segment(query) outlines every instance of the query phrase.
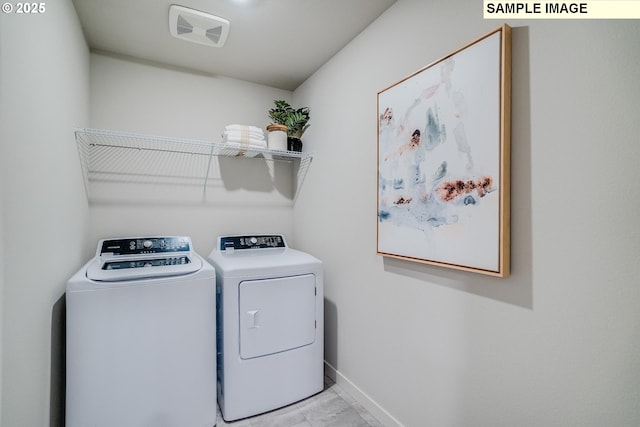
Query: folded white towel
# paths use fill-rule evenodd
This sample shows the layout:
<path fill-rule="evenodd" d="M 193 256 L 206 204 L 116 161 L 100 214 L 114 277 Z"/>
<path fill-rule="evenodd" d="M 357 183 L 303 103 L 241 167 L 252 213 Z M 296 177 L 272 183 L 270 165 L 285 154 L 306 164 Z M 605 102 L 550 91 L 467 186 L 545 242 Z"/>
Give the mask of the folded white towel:
<path fill-rule="evenodd" d="M 232 138 L 246 138 L 261 139 L 265 139 L 263 133 L 259 133 L 250 131 L 224 131 L 223 133 L 223 137 Z"/>
<path fill-rule="evenodd" d="M 230 125 L 225 126 L 225 130 L 230 131 L 249 131 L 258 133 L 263 134 L 263 129 L 255 126 L 247 125 L 234 124 L 230 124 Z"/>
<path fill-rule="evenodd" d="M 237 142 L 230 140 L 232 141 L 225 141 L 226 145 L 228 146 L 230 151 L 229 154 L 236 156 L 255 157 L 260 151 L 252 151 L 252 149 L 266 149 L 267 147 L 266 141 L 259 141 L 255 140 L 250 144 Z"/>
<path fill-rule="evenodd" d="M 223 138 L 223 142 L 230 145 L 247 146 L 247 148 L 253 147 L 260 148 L 266 148 L 267 144 L 266 140 L 262 139 L 248 138 L 230 138 L 225 136 Z"/>

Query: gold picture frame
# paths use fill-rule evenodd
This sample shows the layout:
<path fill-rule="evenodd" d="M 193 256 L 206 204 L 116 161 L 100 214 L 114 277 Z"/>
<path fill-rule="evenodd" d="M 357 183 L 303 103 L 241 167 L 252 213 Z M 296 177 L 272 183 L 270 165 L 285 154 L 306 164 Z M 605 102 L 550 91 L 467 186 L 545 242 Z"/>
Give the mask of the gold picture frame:
<path fill-rule="evenodd" d="M 378 92 L 377 97 L 378 137 L 377 251 L 379 255 L 506 278 L 510 273 L 510 136 L 511 84 L 511 28 L 506 24 Z"/>

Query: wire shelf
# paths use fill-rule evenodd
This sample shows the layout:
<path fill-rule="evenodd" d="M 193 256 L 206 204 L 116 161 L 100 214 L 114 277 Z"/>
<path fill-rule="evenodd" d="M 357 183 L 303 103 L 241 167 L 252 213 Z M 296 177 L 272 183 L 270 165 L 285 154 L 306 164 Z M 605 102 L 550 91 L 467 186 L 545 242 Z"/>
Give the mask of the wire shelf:
<path fill-rule="evenodd" d="M 203 186 L 203 198 L 210 175 L 213 157 L 262 158 L 268 162 L 278 161 L 293 163 L 297 168 L 294 199 L 300 189 L 313 156 L 309 153 L 286 151 L 279 151 L 247 146 L 243 147 L 220 143 L 145 135 L 98 129 L 76 128 L 75 133 L 86 190 L 91 200 L 90 182 L 108 182 L 164 184 L 193 185 Z"/>

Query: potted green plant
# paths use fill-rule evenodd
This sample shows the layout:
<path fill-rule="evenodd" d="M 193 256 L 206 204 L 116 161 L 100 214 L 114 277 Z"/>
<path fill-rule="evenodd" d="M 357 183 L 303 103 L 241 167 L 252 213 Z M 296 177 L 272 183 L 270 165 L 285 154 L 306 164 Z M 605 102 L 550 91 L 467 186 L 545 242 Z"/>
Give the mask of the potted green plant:
<path fill-rule="evenodd" d="M 267 127 L 268 132 L 282 130 L 281 126 L 286 126 L 287 138 L 287 149 L 291 151 L 302 151 L 302 142 L 300 138 L 309 126 L 310 114 L 310 109 L 306 107 L 295 109 L 285 100 L 274 100 L 275 106 L 268 111 L 268 116 L 272 119 L 272 124 Z"/>
<path fill-rule="evenodd" d="M 271 120 L 271 124 L 266 127 L 268 133 L 267 138 L 268 148 L 274 150 L 280 150 L 284 151 L 288 149 L 288 128 L 286 124 L 286 119 L 290 109 L 291 109 L 290 105 L 285 100 L 274 100 L 275 107 L 268 110 L 268 115 Z"/>
<path fill-rule="evenodd" d="M 283 100 L 275 100 L 274 102 L 275 106 L 268 111 L 268 115 L 274 125 L 275 124 L 286 125 L 287 116 L 292 113 L 293 109 L 287 101 Z"/>

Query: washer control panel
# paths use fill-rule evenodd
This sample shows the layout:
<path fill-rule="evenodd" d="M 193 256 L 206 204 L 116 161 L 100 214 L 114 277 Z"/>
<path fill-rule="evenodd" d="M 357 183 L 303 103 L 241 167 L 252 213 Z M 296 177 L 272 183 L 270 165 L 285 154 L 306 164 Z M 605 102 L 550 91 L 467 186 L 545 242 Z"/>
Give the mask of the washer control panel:
<path fill-rule="evenodd" d="M 152 254 L 183 252 L 191 252 L 191 243 L 189 237 L 175 236 L 169 237 L 140 237 L 103 240 L 98 248 L 99 251 L 98 256 L 107 255 L 114 256 Z"/>
<path fill-rule="evenodd" d="M 141 268 L 165 266 L 187 265 L 191 262 L 188 256 L 182 256 L 178 257 L 156 258 L 152 259 L 136 260 L 126 260 L 107 262 L 102 267 L 103 270 L 113 270 L 137 268 Z"/>
<path fill-rule="evenodd" d="M 276 248 L 287 248 L 283 235 L 247 235 L 245 236 L 227 236 L 219 238 L 219 250 L 223 251 L 232 250 L 263 249 Z"/>

